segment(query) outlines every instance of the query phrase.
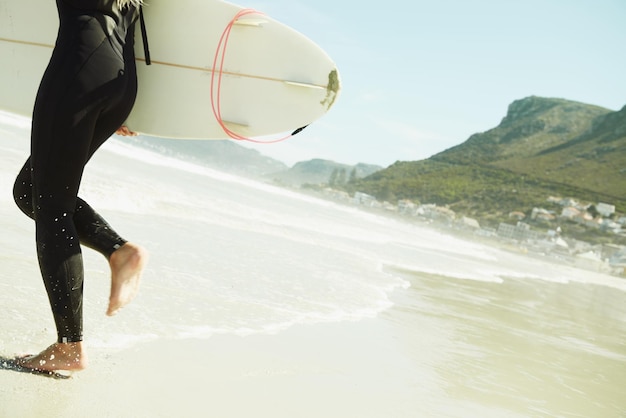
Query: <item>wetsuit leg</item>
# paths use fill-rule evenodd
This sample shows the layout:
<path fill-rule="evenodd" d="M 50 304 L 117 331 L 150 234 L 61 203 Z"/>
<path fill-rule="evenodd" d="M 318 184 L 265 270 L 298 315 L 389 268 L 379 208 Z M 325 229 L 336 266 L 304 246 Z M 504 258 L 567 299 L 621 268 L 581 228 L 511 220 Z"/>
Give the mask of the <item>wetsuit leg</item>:
<path fill-rule="evenodd" d="M 126 242 L 88 203 L 78 196 L 73 218 L 81 244 L 97 251 L 109 258 L 112 253 Z M 137 88 L 136 73 L 133 48 L 133 40 L 130 34 L 125 46 L 126 64 L 126 69 L 123 76 L 126 80 L 127 86 L 127 95 L 115 109 L 103 111 L 98 118 L 88 155 L 88 161 L 97 150 L 123 123 L 125 119 L 132 109 Z M 31 170 L 31 159 L 29 158 L 20 171 L 16 179 L 13 190 L 13 195 L 17 205 L 23 213 L 33 219 L 35 215 L 33 205 L 33 194 Z"/>
<path fill-rule="evenodd" d="M 84 273 L 79 239 L 81 235 L 87 244 L 92 244 L 106 254 L 105 246 L 118 239 L 105 239 L 104 245 L 97 237 L 107 236 L 101 231 L 112 231 L 100 216 L 83 201 L 78 199 L 77 195 L 85 164 L 98 147 L 122 124 L 132 107 L 136 91 L 135 73 L 125 67 L 120 48 L 115 49 L 112 39 L 106 35 L 97 19 L 87 16 L 64 16 L 61 9 L 61 19 L 65 19 L 56 47 L 39 89 L 33 115 L 30 168 L 26 167 L 21 174 L 23 182 L 27 181 L 25 173 L 29 170 L 31 175 L 32 205 L 19 204 L 25 214 L 32 214 L 35 220 L 38 259 L 57 328 L 59 342 L 73 342 L 82 340 L 82 301 Z M 23 202 L 29 201 L 27 187 L 25 192 L 17 193 Z"/>
<path fill-rule="evenodd" d="M 104 218 L 100 215 L 85 201 L 77 196 L 77 202 L 73 217 L 73 220 L 77 230 L 80 244 L 93 249 L 102 254 L 108 259 L 115 250 L 122 246 L 126 241 L 107 222 Z M 31 161 L 29 157 L 16 179 L 13 191 L 15 202 L 22 212 L 34 220 L 35 216 L 32 203 L 33 196 L 32 194 Z"/>

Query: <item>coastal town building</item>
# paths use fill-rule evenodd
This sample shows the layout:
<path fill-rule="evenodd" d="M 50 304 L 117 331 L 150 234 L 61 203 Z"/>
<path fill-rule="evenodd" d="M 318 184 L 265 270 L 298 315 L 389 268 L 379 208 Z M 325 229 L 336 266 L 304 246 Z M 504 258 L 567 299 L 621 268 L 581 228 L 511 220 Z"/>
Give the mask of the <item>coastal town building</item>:
<path fill-rule="evenodd" d="M 378 202 L 374 196 L 361 192 L 356 192 L 350 201 L 356 205 L 372 209 L 380 209 L 403 216 L 415 218 L 449 227 L 461 231 L 469 232 L 477 237 L 502 240 L 515 243 L 525 252 L 531 252 L 542 255 L 550 256 L 579 268 L 626 277 L 626 247 L 612 244 L 596 245 L 563 236 L 561 227 L 557 225 L 547 231 L 539 231 L 532 228 L 530 224 L 522 221 L 527 217 L 522 211 L 511 212 L 508 217 L 516 223 L 512 224 L 501 222 L 496 229 L 481 226 L 478 220 L 465 216 L 459 216 L 450 208 L 433 204 L 420 204 L 407 199 L 399 200 L 396 205 L 386 202 Z M 560 216 L 554 211 L 538 207 L 534 208 L 528 217 L 532 222 L 540 222 L 543 226 L 559 221 L 573 222 L 588 228 L 593 228 L 608 234 L 626 235 L 626 216 L 616 216 L 615 206 L 608 203 L 584 204 L 570 198 L 549 197 L 547 202 L 562 206 Z"/>
<path fill-rule="evenodd" d="M 600 214 L 604 217 L 608 217 L 612 216 L 615 212 L 615 207 L 616 206 L 605 203 L 599 202 L 595 207 L 597 212 Z"/>

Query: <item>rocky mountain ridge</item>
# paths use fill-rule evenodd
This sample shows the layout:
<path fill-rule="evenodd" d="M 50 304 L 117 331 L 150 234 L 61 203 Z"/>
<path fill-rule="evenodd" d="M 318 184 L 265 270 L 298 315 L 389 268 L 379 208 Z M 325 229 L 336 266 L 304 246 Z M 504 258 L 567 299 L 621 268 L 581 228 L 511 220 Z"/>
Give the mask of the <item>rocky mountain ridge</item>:
<path fill-rule="evenodd" d="M 532 96 L 513 102 L 509 107 L 506 115 L 498 126 L 487 131 L 472 135 L 467 141 L 424 160 L 418 161 L 397 162 L 389 167 L 354 183 L 350 187 L 373 195 L 383 200 L 409 199 L 449 206 L 459 212 L 478 217 L 488 214 L 500 219 L 511 211 L 530 211 L 535 206 L 541 206 L 550 195 L 572 196 L 585 201 L 613 203 L 621 213 L 626 211 L 626 108 L 616 111 L 567 100 Z"/>

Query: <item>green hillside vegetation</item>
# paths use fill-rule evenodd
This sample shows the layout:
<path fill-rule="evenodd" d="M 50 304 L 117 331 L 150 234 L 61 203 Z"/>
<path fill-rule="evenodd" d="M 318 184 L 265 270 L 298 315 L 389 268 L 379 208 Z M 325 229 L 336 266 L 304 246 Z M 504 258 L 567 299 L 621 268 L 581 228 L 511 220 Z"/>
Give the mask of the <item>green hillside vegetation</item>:
<path fill-rule="evenodd" d="M 422 161 L 398 162 L 365 178 L 350 182 L 347 186 L 348 191 L 360 191 L 373 195 L 378 199 L 393 202 L 399 199 L 410 199 L 417 202 L 447 205 L 457 213 L 476 218 L 483 224 L 495 225 L 507 219 L 510 212 L 519 211 L 529 214 L 534 207 L 557 210 L 546 201 L 549 196 L 569 197 L 592 203 L 604 202 L 615 205 L 618 212 L 626 214 L 626 107 L 617 112 L 591 105 L 560 99 L 533 97 L 513 101 L 500 125 L 486 132 L 473 135 L 464 143 Z"/>

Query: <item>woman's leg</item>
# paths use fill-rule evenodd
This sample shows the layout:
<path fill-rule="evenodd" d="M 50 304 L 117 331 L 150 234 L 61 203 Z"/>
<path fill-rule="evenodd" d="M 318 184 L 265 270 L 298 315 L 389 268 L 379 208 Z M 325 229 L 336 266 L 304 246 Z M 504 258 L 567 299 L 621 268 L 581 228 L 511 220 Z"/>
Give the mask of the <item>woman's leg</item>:
<path fill-rule="evenodd" d="M 91 246 L 110 248 L 111 243 L 113 243 L 113 249 L 108 258 L 111 270 L 111 287 L 107 315 L 111 316 L 116 314 L 120 309 L 131 301 L 137 293 L 143 269 L 148 259 L 148 254 L 143 248 L 133 243 L 125 241 L 121 243 L 115 241 L 117 235 L 109 225 L 84 202 L 82 210 L 76 212 L 81 214 L 80 219 L 75 216 L 75 222 L 80 221 L 81 224 L 90 222 L 95 217 L 102 219 L 101 225 L 105 225 L 97 235 L 92 234 L 89 242 Z M 132 108 L 137 87 L 134 64 L 134 56 L 127 59 L 128 64 L 125 73 L 120 79 L 126 81 L 126 93 L 112 111 L 103 112 L 98 119 L 92 144 L 93 153 L 122 125 Z M 87 219 L 83 222 L 83 216 Z M 85 212 L 84 208 L 90 209 Z"/>
<path fill-rule="evenodd" d="M 73 216 L 73 220 L 77 230 L 80 244 L 93 249 L 102 254 L 108 259 L 114 251 L 124 245 L 126 242 L 107 222 L 104 218 L 100 215 L 85 201 L 77 196 L 77 201 Z M 13 192 L 14 198 L 17 205 L 21 211 L 32 219 L 36 216 L 32 205 L 33 199 L 33 194 L 31 174 L 31 160 L 29 158 L 20 171 L 15 182 Z"/>
<path fill-rule="evenodd" d="M 137 245 L 124 241 L 83 199 L 75 198 L 73 216 L 70 203 L 62 203 L 63 210 L 49 210 L 48 205 L 55 196 L 63 196 L 65 189 L 78 190 L 78 185 L 67 187 L 76 179 L 81 179 L 83 162 L 79 159 L 75 161 L 70 158 L 59 158 L 58 154 L 47 155 L 47 164 L 38 163 L 56 174 L 52 177 L 58 181 L 44 181 L 44 187 L 34 188 L 45 192 L 37 195 L 34 206 L 30 203 L 33 192 L 33 185 L 41 184 L 40 171 L 33 168 L 32 182 L 28 178 L 31 173 L 29 161 L 18 177 L 15 188 L 15 198 L 18 205 L 26 214 L 36 219 L 39 260 L 59 335 L 58 341 L 36 356 L 20 359 L 20 364 L 28 368 L 47 370 L 79 370 L 86 367 L 86 357 L 82 343 L 82 280 L 83 274 L 82 257 L 79 247 L 73 238 L 77 235 L 83 243 L 99 251 L 108 258 L 111 268 L 111 293 L 107 315 L 113 315 L 133 298 L 137 291 L 142 271 L 148 258 L 145 250 Z M 102 137 L 110 137 L 109 126 L 119 126 L 114 116 L 108 117 L 104 111 L 105 117 L 98 119 L 95 124 L 92 146 L 87 154 L 87 161 L 103 141 Z M 84 122 L 83 129 L 73 128 L 73 135 L 83 136 L 92 129 L 84 130 L 91 124 Z M 71 156 L 81 155 L 80 151 L 74 154 L 67 152 Z M 71 175 L 61 173 L 73 170 Z M 64 201 L 71 201 L 66 195 Z M 63 177 L 67 181 L 59 182 Z M 52 188 L 50 183 L 57 183 Z M 58 262 L 60 267 L 54 267 Z"/>
<path fill-rule="evenodd" d="M 112 271 L 112 288 L 108 313 L 113 314 L 134 296 L 146 258 L 144 250 L 121 239 L 93 209 L 77 196 L 85 164 L 99 147 L 122 123 L 130 111 L 136 90 L 134 67 L 128 73 L 124 63 L 98 20 L 63 7 L 63 3 L 58 3 L 62 22 L 58 42 L 39 89 L 33 115 L 30 167 L 26 165 L 16 182 L 15 191 L 16 202 L 24 212 L 35 219 L 38 259 L 57 328 L 58 341 L 38 355 L 20 360 L 25 367 L 49 370 L 62 369 L 69 370 L 82 369 L 86 364 L 82 342 L 82 311 L 83 267 L 80 242 L 93 247 L 108 257 Z"/>

